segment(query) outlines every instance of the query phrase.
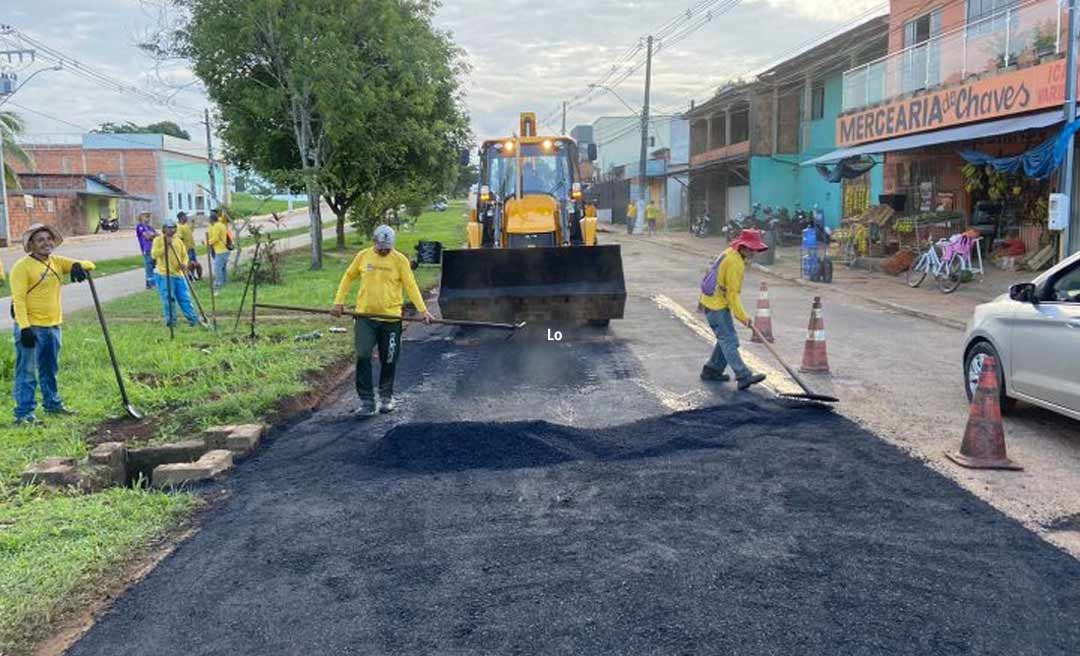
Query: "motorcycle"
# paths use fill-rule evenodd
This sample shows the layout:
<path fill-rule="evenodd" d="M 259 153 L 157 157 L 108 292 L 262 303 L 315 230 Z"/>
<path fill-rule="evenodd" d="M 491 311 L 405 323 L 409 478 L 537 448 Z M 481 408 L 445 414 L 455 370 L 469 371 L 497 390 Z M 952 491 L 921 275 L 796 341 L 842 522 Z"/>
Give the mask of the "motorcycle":
<path fill-rule="evenodd" d="M 99 218 L 99 222 L 94 232 L 96 234 L 101 231 L 110 232 L 116 232 L 120 229 L 119 220 L 115 218 Z"/>
<path fill-rule="evenodd" d="M 711 218 L 706 210 L 705 213 L 691 222 L 690 233 L 700 238 L 706 238 L 709 234 L 709 229 L 711 222 Z"/>

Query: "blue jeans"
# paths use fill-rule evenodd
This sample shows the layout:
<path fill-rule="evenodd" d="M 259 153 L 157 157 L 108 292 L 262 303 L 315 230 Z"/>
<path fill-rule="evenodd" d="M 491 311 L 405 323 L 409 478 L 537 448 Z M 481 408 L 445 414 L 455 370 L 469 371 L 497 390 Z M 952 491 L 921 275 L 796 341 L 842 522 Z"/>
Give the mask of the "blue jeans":
<path fill-rule="evenodd" d="M 16 351 L 16 361 L 13 392 L 15 402 L 14 415 L 17 420 L 32 415 L 36 408 L 36 390 L 40 382 L 43 404 L 47 411 L 59 411 L 63 406 L 57 390 L 58 359 L 61 346 L 61 330 L 59 326 L 51 327 L 31 327 L 37 341 L 35 348 L 24 348 L 20 341 L 20 327 L 16 324 L 14 328 L 14 339 Z"/>
<path fill-rule="evenodd" d="M 729 364 L 737 380 L 745 379 L 752 373 L 743 361 L 739 352 L 739 341 L 732 315 L 729 309 L 719 310 L 720 311 L 706 310 L 706 317 L 710 326 L 718 339 L 707 365 L 719 372 L 723 372 Z"/>
<path fill-rule="evenodd" d="M 146 281 L 146 285 L 147 289 L 152 288 L 155 284 L 155 271 L 156 263 L 152 256 L 148 253 L 143 253 L 144 262 L 144 266 Z"/>
<path fill-rule="evenodd" d="M 156 273 L 156 283 L 162 303 L 164 320 L 169 327 L 176 324 L 175 305 L 168 300 L 170 286 L 173 301 L 178 304 L 189 324 L 193 326 L 198 325 L 199 317 L 194 310 L 187 280 L 184 276 L 169 276 L 168 281 L 164 274 Z"/>
<path fill-rule="evenodd" d="M 227 250 L 220 253 L 215 253 L 213 257 L 213 273 L 214 279 L 213 283 L 215 288 L 219 288 L 225 285 L 227 281 L 227 265 L 230 254 Z"/>

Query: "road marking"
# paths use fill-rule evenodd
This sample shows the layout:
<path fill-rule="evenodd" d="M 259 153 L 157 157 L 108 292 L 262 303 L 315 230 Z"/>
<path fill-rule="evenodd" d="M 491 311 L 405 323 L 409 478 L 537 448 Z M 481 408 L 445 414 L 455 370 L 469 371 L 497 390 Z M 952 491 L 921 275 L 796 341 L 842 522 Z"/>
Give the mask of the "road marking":
<path fill-rule="evenodd" d="M 761 385 L 775 393 L 801 393 L 802 389 L 789 380 L 785 372 L 768 364 L 748 349 L 741 348 L 740 352 L 746 365 L 756 372 L 765 373 L 769 379 Z M 716 339 L 711 329 L 706 322 L 666 295 L 658 294 L 650 298 L 662 309 L 667 310 L 683 323 L 705 342 L 711 345 L 715 344 Z"/>

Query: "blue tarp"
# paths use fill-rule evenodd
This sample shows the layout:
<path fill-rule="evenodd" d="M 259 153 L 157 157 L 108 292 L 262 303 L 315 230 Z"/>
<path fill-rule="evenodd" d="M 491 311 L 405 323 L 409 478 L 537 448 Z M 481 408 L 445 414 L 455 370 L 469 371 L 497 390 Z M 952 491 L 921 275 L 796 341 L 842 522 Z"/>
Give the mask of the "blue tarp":
<path fill-rule="evenodd" d="M 999 172 L 1013 174 L 1022 169 L 1027 177 L 1038 179 L 1048 178 L 1063 162 L 1067 153 L 1070 139 L 1080 128 L 1080 119 L 1062 128 L 1059 133 L 1035 147 L 1019 155 L 1007 157 L 994 157 L 975 150 L 967 150 L 959 151 L 960 156 L 971 164 L 980 166 L 989 165 Z"/>

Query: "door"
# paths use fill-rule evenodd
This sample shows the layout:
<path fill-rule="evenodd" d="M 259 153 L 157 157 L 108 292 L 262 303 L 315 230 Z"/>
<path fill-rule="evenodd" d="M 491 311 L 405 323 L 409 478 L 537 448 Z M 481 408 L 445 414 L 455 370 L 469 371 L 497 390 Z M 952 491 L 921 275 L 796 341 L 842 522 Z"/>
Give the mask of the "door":
<path fill-rule="evenodd" d="M 1031 397 L 1076 411 L 1080 411 L 1080 349 L 1080 259 L 1043 283 L 1040 304 L 1018 304 L 1018 309 L 1014 316 L 1010 339 L 1012 379 L 1015 391 Z"/>
<path fill-rule="evenodd" d="M 741 215 L 749 215 L 750 211 L 750 186 L 731 186 L 727 188 L 726 198 L 727 206 L 726 218 L 730 221 Z"/>

